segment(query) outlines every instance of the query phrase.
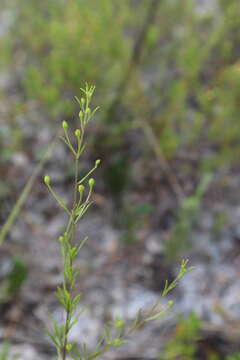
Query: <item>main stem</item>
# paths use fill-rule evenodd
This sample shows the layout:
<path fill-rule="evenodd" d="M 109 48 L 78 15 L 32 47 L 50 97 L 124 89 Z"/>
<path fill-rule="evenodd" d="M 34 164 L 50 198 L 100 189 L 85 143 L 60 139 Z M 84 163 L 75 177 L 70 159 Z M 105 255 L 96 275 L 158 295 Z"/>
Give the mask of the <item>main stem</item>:
<path fill-rule="evenodd" d="M 62 350 L 61 360 L 65 360 L 66 359 L 67 351 L 66 349 L 68 341 L 68 334 L 69 330 L 68 325 L 70 314 L 70 313 L 69 309 L 66 313 L 65 332 L 64 330 L 64 341 L 63 345 Z"/>
<path fill-rule="evenodd" d="M 72 208 L 72 214 L 69 220 L 69 222 L 67 228 L 67 232 L 70 233 L 69 242 L 72 242 L 75 234 L 75 216 L 74 212 L 76 208 L 77 202 L 78 182 L 79 161 L 78 157 L 76 155 L 75 162 L 75 168 L 74 189 L 74 198 Z M 61 351 L 61 356 L 60 360 L 66 360 L 67 352 L 68 337 L 69 329 L 70 313 L 70 309 L 69 307 L 66 311 L 66 316 L 64 328 L 63 341 L 63 345 Z M 67 279 L 66 278 L 65 280 L 66 286 L 69 287 L 68 290 L 71 296 L 72 287 L 68 284 Z M 70 262 L 71 272 L 73 271 L 73 266 L 72 261 Z"/>
<path fill-rule="evenodd" d="M 74 189 L 74 196 L 73 209 L 75 209 L 77 203 L 77 199 L 78 185 L 78 176 L 79 160 L 77 156 L 76 155 L 75 162 L 75 172 Z"/>

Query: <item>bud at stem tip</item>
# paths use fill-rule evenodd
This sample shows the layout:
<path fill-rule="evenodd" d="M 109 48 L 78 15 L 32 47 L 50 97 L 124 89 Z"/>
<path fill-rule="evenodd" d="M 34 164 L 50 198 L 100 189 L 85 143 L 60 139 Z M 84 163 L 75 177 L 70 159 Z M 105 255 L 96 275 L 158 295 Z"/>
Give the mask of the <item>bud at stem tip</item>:
<path fill-rule="evenodd" d="M 69 127 L 67 122 L 65 121 L 63 121 L 62 124 L 62 128 L 66 131 L 67 131 Z"/>
<path fill-rule="evenodd" d="M 51 181 L 49 176 L 47 174 L 44 178 L 44 182 L 46 185 L 50 185 L 50 181 Z"/>
<path fill-rule="evenodd" d="M 85 188 L 84 185 L 79 185 L 78 189 L 79 193 L 82 193 L 83 192 Z"/>
<path fill-rule="evenodd" d="M 92 188 L 94 186 L 95 182 L 96 181 L 92 178 L 90 178 L 88 183 L 90 188 Z"/>
<path fill-rule="evenodd" d="M 75 132 L 75 136 L 78 138 L 80 138 L 81 132 L 79 129 L 76 129 Z"/>

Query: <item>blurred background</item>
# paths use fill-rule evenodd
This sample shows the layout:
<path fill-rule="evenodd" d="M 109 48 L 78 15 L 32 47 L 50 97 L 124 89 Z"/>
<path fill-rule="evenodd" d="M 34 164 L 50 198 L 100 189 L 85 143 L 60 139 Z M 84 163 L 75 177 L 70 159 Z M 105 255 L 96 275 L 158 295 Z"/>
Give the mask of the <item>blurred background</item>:
<path fill-rule="evenodd" d="M 55 319 L 61 319 L 62 313 L 53 293 L 61 281 L 61 262 L 56 239 L 62 232 L 66 219 L 46 190 L 41 180 L 46 171 L 52 177 L 55 190 L 64 197 L 70 195 L 73 172 L 70 153 L 59 141 L 48 158 L 44 153 L 60 130 L 62 120 L 67 120 L 73 129 L 77 126 L 79 107 L 73 96 L 80 96 L 80 89 L 87 82 L 96 86 L 93 106 L 101 106 L 88 130 L 88 146 L 80 169 L 84 173 L 99 158 L 103 161 L 96 173 L 97 181 L 94 198 L 95 203 L 81 223 L 81 234 L 88 234 L 91 239 L 81 253 L 79 264 L 81 271 L 80 289 L 84 293 L 83 302 L 90 305 L 71 335 L 71 342 L 85 341 L 92 347 L 103 327 L 103 323 L 117 314 L 131 320 L 139 308 L 153 303 L 158 297 L 166 279 L 174 279 L 182 258 L 188 258 L 195 269 L 184 278 L 168 299 L 176 301 L 173 314 L 144 328 L 123 348 L 110 354 L 106 359 L 126 359 L 185 360 L 240 360 L 240 167 L 240 0 L 24 0 L 0 0 L 0 219 L 1 229 L 29 178 L 34 176 L 20 207 L 16 211 L 16 219 L 2 237 L 0 249 L 0 340 L 2 347 L 10 339 L 10 357 L 18 353 L 23 360 L 53 359 L 54 350 L 44 330 L 49 324 L 49 311 Z"/>

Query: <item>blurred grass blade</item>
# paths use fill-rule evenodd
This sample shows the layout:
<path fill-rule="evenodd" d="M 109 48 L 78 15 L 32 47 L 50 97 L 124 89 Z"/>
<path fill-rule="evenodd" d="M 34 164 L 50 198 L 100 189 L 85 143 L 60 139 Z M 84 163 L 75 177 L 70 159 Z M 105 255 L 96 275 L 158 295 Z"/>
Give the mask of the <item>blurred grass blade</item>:
<path fill-rule="evenodd" d="M 21 209 L 27 198 L 37 177 L 41 171 L 52 151 L 56 144 L 57 139 L 59 135 L 57 135 L 48 147 L 43 157 L 38 164 L 23 189 L 16 203 L 8 217 L 6 221 L 2 227 L 0 231 L 0 247 L 4 241 L 6 236 L 15 220 L 21 210 Z"/>
<path fill-rule="evenodd" d="M 3 345 L 3 346 L 0 353 L 0 360 L 8 360 L 9 358 L 9 350 L 10 346 L 8 342 L 5 342 Z"/>

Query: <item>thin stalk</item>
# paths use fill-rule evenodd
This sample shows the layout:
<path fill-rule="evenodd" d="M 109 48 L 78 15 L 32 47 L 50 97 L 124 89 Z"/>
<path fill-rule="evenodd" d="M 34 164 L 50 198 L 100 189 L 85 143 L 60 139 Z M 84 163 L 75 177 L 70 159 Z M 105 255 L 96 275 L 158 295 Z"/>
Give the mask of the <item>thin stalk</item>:
<path fill-rule="evenodd" d="M 0 230 L 0 246 L 1 246 L 5 239 L 14 222 L 22 209 L 23 206 L 29 194 L 32 189 L 35 182 L 39 174 L 42 170 L 51 153 L 57 142 L 57 141 L 59 134 L 57 134 L 51 142 L 42 158 L 34 170 L 32 174 L 23 189 L 15 205 Z"/>
<path fill-rule="evenodd" d="M 75 172 L 74 189 L 74 196 L 73 209 L 75 209 L 77 204 L 77 200 L 78 186 L 78 177 L 79 161 L 77 157 L 76 156 L 75 163 Z"/>
<path fill-rule="evenodd" d="M 76 229 L 75 218 L 75 210 L 77 206 L 78 181 L 79 161 L 78 157 L 76 155 L 75 162 L 75 170 L 74 191 L 74 198 L 72 208 L 72 213 L 69 219 L 69 222 L 67 228 L 67 232 L 71 234 L 70 235 L 69 241 L 73 243 Z M 67 352 L 68 337 L 69 329 L 69 325 L 71 313 L 70 305 L 66 311 L 66 316 L 65 323 L 64 327 L 63 344 L 61 352 L 61 359 L 59 360 L 66 360 Z M 65 278 L 64 282 L 65 282 L 68 291 L 70 295 L 71 298 L 72 295 L 72 286 L 68 283 L 68 279 Z M 70 259 L 70 270 L 72 274 L 73 272 L 73 264 L 71 258 Z"/>
<path fill-rule="evenodd" d="M 61 359 L 59 360 L 66 360 L 67 353 L 67 349 L 66 349 L 68 341 L 68 335 L 69 329 L 68 325 L 70 318 L 70 310 L 68 309 L 66 313 L 65 332 L 64 330 L 64 341 L 63 345 Z"/>

